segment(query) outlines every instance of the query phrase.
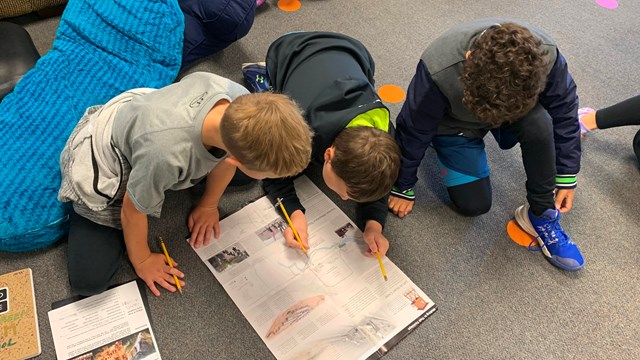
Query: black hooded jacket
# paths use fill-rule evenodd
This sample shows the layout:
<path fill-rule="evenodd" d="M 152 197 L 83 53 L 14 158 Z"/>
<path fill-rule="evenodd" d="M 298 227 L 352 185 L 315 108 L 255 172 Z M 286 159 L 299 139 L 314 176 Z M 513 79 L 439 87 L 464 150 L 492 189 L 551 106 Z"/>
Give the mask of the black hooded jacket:
<path fill-rule="evenodd" d="M 296 101 L 305 112 L 305 118 L 314 131 L 312 159 L 322 164 L 324 160 L 323 155 L 327 148 L 331 147 L 335 138 L 356 116 L 376 108 L 386 108 L 377 95 L 374 86 L 374 78 L 375 64 L 367 49 L 358 41 L 342 34 L 325 32 L 298 32 L 284 35 L 271 44 L 266 59 L 271 85 L 275 91 L 287 94 Z M 289 214 L 296 210 L 304 210 L 295 192 L 293 184 L 294 177 L 293 178 L 265 179 L 263 185 L 268 196 L 273 199 L 282 197 L 284 206 Z M 359 204 L 363 221 L 374 220 L 384 225 L 387 212 L 386 197 L 377 201 Z M 394 136 L 393 124 L 389 122 L 389 132 Z"/>

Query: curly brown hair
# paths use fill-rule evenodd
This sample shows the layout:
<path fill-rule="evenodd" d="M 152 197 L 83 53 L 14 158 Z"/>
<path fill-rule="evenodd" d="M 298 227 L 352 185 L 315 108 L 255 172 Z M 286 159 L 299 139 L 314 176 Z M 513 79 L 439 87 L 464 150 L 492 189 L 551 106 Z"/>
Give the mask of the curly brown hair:
<path fill-rule="evenodd" d="M 386 132 L 375 128 L 362 126 L 347 128 L 342 131 L 333 142 L 334 156 L 331 162 L 332 167 L 338 177 L 342 179 L 347 185 L 347 193 L 351 199 L 357 202 L 368 202 L 377 200 L 389 193 L 399 174 L 400 162 L 400 149 L 394 139 Z"/>
<path fill-rule="evenodd" d="M 480 120 L 495 127 L 517 120 L 527 114 L 536 104 L 546 82 L 546 72 L 549 61 L 547 56 L 549 52 L 542 48 L 542 42 L 527 29 L 514 23 L 506 23 L 490 27 L 477 37 L 473 45 L 467 60 L 463 63 L 462 78 L 464 87 L 462 103 Z"/>

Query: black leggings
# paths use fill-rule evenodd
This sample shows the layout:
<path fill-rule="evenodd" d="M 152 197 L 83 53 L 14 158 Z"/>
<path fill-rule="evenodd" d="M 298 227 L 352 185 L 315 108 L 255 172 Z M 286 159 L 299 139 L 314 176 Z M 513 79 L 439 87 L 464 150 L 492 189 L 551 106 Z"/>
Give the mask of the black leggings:
<path fill-rule="evenodd" d="M 640 95 L 639 95 L 603 109 L 596 111 L 596 124 L 599 129 L 604 129 L 623 126 L 634 125 L 640 125 Z M 636 134 L 633 141 L 633 148 L 639 162 L 640 160 L 640 129 Z"/>
<path fill-rule="evenodd" d="M 603 109 L 598 110 L 596 113 L 596 124 L 599 129 L 603 129 L 631 125 L 640 125 L 640 95 L 639 95 Z"/>
<path fill-rule="evenodd" d="M 70 216 L 70 229 L 68 237 L 67 263 L 70 284 L 73 291 L 78 294 L 88 296 L 100 293 L 107 289 L 113 276 L 116 272 L 122 256 L 126 249 L 122 230 L 101 225 L 93 222 L 79 215 L 72 210 Z"/>

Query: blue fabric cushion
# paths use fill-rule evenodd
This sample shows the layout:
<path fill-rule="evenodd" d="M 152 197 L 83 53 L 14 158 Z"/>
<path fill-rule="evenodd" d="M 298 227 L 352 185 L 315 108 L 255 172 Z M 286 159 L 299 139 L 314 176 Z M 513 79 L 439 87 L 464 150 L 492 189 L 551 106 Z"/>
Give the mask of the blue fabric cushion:
<path fill-rule="evenodd" d="M 208 56 L 225 48 L 248 33 L 255 19 L 256 0 L 178 0 L 185 17 L 185 24 L 183 58 L 183 67 L 199 59 Z"/>
<path fill-rule="evenodd" d="M 174 82 L 181 64 L 184 16 L 175 0 L 71 0 L 64 11 L 52 48 L 0 103 L 0 151 L 2 162 L 0 169 L 0 251 L 25 251 L 40 248 L 51 244 L 66 233 L 69 205 L 57 202 L 57 194 L 60 183 L 59 155 L 69 135 L 87 107 L 105 102 L 124 91 L 140 87 L 161 87 Z"/>

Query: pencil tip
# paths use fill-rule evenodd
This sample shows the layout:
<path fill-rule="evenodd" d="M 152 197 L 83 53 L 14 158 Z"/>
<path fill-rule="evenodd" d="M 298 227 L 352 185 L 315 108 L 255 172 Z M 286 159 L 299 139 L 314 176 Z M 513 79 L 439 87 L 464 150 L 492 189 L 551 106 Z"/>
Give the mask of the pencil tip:
<path fill-rule="evenodd" d="M 385 274 L 384 279 L 386 281 L 388 281 L 388 278 Z"/>

